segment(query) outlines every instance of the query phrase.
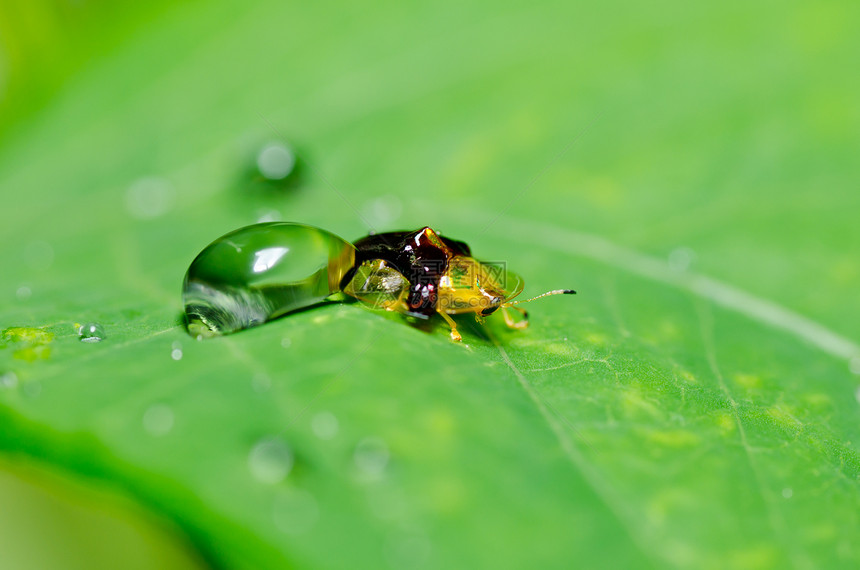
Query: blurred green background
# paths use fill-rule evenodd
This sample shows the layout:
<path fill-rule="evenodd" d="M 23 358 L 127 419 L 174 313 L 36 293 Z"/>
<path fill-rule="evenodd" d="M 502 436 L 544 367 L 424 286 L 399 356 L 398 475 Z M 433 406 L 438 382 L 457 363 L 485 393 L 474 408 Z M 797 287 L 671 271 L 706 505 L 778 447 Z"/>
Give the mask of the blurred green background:
<path fill-rule="evenodd" d="M 118 549 L 149 567 L 288 568 L 520 568 L 524 567 L 845 568 L 860 565 L 860 347 L 860 223 L 860 145 L 859 4 L 852 2 L 601 3 L 327 4 L 222 1 L 130 4 L 85 1 L 0 3 L 0 195 L 2 202 L 0 297 L 0 493 L 7 498 L 0 520 L 12 567 L 114 567 Z M 503 261 L 526 279 L 526 295 L 572 286 L 578 297 L 546 299 L 531 305 L 532 327 L 516 333 L 491 319 L 485 329 L 464 323 L 464 344 L 450 343 L 444 325 L 420 330 L 393 316 L 339 304 L 306 311 L 235 336 L 194 343 L 179 324 L 181 278 L 197 251 L 225 232 L 265 218 L 315 224 L 344 237 L 427 225 L 468 243 L 479 258 Z M 300 171 L 290 185 L 264 181 L 254 159 L 273 140 L 298 149 Z M 55 537 L 81 529 L 89 539 L 57 539 L 55 560 L 39 549 L 39 529 Z M 100 343 L 79 343 L 76 323 L 99 322 L 108 336 Z"/>

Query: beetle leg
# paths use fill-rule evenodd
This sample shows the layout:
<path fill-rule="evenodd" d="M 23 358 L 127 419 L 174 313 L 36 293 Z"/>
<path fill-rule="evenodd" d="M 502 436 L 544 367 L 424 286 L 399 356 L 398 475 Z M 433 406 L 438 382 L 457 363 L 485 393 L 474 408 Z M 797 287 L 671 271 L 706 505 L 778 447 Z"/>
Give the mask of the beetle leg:
<path fill-rule="evenodd" d="M 452 318 L 445 312 L 439 311 L 439 313 L 446 321 L 451 328 L 451 336 L 452 340 L 458 342 L 462 340 L 461 336 L 457 330 L 456 324 Z"/>
<path fill-rule="evenodd" d="M 508 327 L 516 329 L 522 329 L 527 328 L 529 324 L 527 311 L 519 307 L 508 305 L 502 305 L 501 307 L 503 316 L 506 324 Z M 513 309 L 521 312 L 523 316 L 523 320 L 515 321 L 509 313 L 509 309 Z"/>

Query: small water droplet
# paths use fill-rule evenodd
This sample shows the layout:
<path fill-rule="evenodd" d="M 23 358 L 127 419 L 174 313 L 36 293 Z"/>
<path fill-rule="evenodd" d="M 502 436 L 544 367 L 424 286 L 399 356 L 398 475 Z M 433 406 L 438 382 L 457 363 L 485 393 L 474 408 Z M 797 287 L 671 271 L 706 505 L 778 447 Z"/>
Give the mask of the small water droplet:
<path fill-rule="evenodd" d="M 315 498 L 308 491 L 297 489 L 286 489 L 277 493 L 274 498 L 272 510 L 272 517 L 275 525 L 282 533 L 296 535 L 305 533 L 315 525 L 320 515 L 319 507 Z"/>
<path fill-rule="evenodd" d="M 172 185 L 165 179 L 158 177 L 144 177 L 133 182 L 129 187 L 126 193 L 126 206 L 128 211 L 133 217 L 144 220 L 156 218 L 166 213 L 172 208 L 174 199 Z"/>
<path fill-rule="evenodd" d="M 29 286 L 21 285 L 16 291 L 16 297 L 21 301 L 25 301 L 30 298 L 32 292 Z"/>
<path fill-rule="evenodd" d="M 292 342 L 290 338 L 282 338 L 280 343 L 283 348 L 288 348 L 291 346 Z"/>
<path fill-rule="evenodd" d="M 362 474 L 370 478 L 378 478 L 382 476 L 387 466 L 390 456 L 388 448 L 384 441 L 377 437 L 368 437 L 361 440 L 356 447 L 353 456 L 354 462 L 356 466 Z"/>
<path fill-rule="evenodd" d="M 335 415 L 330 412 L 319 412 L 313 416 L 311 423 L 312 429 L 315 435 L 321 439 L 328 440 L 332 439 L 337 435 L 339 428 L 339 423 Z"/>
<path fill-rule="evenodd" d="M 15 388 L 18 384 L 18 378 L 16 374 L 12 371 L 8 371 L 0 375 L 0 388 L 9 389 Z"/>
<path fill-rule="evenodd" d="M 668 258 L 668 262 L 670 270 L 677 273 L 682 273 L 687 271 L 695 260 L 696 256 L 695 252 L 689 247 L 678 247 L 670 252 Z"/>
<path fill-rule="evenodd" d="M 171 358 L 176 361 L 181 360 L 183 356 L 182 346 L 180 342 L 175 341 L 172 343 Z"/>
<path fill-rule="evenodd" d="M 153 404 L 144 412 L 143 421 L 144 429 L 153 436 L 163 436 L 169 433 L 173 429 L 175 419 L 173 410 L 167 404 Z"/>
<path fill-rule="evenodd" d="M 257 392 L 265 392 L 269 390 L 271 386 L 271 379 L 267 374 L 263 372 L 255 373 L 252 379 L 252 385 L 253 389 Z"/>
<path fill-rule="evenodd" d="M 292 469 L 294 462 L 293 452 L 288 444 L 278 437 L 272 436 L 261 439 L 253 446 L 248 457 L 249 468 L 254 478 L 263 483 L 270 484 L 277 484 L 284 480 Z"/>
<path fill-rule="evenodd" d="M 101 324 L 94 322 L 90 322 L 78 327 L 79 340 L 83 342 L 92 343 L 100 342 L 106 337 L 103 326 Z"/>
<path fill-rule="evenodd" d="M 271 142 L 263 147 L 257 155 L 257 165 L 260 172 L 264 177 L 270 180 L 281 180 L 285 178 L 293 171 L 296 161 L 295 155 L 292 149 L 280 142 Z"/>
<path fill-rule="evenodd" d="M 790 499 L 793 495 L 793 490 L 787 487 L 782 490 L 782 496 L 786 499 Z"/>

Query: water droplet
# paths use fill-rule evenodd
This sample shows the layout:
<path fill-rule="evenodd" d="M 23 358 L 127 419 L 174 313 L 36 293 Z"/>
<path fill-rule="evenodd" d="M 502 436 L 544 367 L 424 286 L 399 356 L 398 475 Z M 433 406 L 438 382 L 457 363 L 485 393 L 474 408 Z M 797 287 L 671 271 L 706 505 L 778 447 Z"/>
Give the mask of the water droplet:
<path fill-rule="evenodd" d="M 101 342 L 106 336 L 103 327 L 98 323 L 94 322 L 90 322 L 83 325 L 80 325 L 78 329 L 79 340 L 83 342 L 92 343 Z"/>
<path fill-rule="evenodd" d="M 295 154 L 289 147 L 279 142 L 273 142 L 264 146 L 257 155 L 257 165 L 260 172 L 264 177 L 270 180 L 281 180 L 287 177 L 294 169 L 296 162 Z"/>
<path fill-rule="evenodd" d="M 281 343 L 280 343 L 283 348 L 288 348 L 291 346 L 292 342 L 290 338 L 282 338 Z"/>
<path fill-rule="evenodd" d="M 173 188 L 167 180 L 157 177 L 145 177 L 137 180 L 130 185 L 126 193 L 126 206 L 128 211 L 133 217 L 144 220 L 156 218 L 166 213 L 173 207 Z"/>
<path fill-rule="evenodd" d="M 668 258 L 668 262 L 670 270 L 677 273 L 682 273 L 687 271 L 696 258 L 695 252 L 690 247 L 680 247 L 670 251 Z"/>
<path fill-rule="evenodd" d="M 260 372 L 255 374 L 252 378 L 252 385 L 253 389 L 257 392 L 264 392 L 269 390 L 271 386 L 271 379 L 266 373 Z"/>
<path fill-rule="evenodd" d="M 25 301 L 30 298 L 32 292 L 31 291 L 30 287 L 22 285 L 16 291 L 16 297 L 21 301 Z"/>
<path fill-rule="evenodd" d="M 31 269 L 38 271 L 43 271 L 48 269 L 53 264 L 54 258 L 54 250 L 50 243 L 41 240 L 31 242 L 24 247 L 24 260 L 26 265 Z"/>
<path fill-rule="evenodd" d="M 313 416 L 311 423 L 312 429 L 315 435 L 321 439 L 328 440 L 332 439 L 337 435 L 339 428 L 339 423 L 335 415 L 330 412 L 319 412 Z"/>
<path fill-rule="evenodd" d="M 353 458 L 356 466 L 361 473 L 369 478 L 378 478 L 382 476 L 387 466 L 390 456 L 388 448 L 384 441 L 377 437 L 367 437 L 360 441 L 356 447 Z"/>
<path fill-rule="evenodd" d="M 782 490 L 782 496 L 786 499 L 790 499 L 793 495 L 793 490 L 787 487 Z"/>
<path fill-rule="evenodd" d="M 396 569 L 420 567 L 426 563 L 431 551 L 431 543 L 424 533 L 413 531 L 396 531 L 388 536 L 384 544 L 384 556 L 391 567 Z"/>
<path fill-rule="evenodd" d="M 0 388 L 7 389 L 14 389 L 18 384 L 18 378 L 16 374 L 12 371 L 8 371 L 0 375 Z"/>
<path fill-rule="evenodd" d="M 274 524 L 281 532 L 294 535 L 302 534 L 310 530 L 316 523 L 319 518 L 320 512 L 316 499 L 307 491 L 298 489 L 286 489 L 277 493 L 274 498 L 272 514 Z"/>
<path fill-rule="evenodd" d="M 294 462 L 293 452 L 287 443 L 275 436 L 263 438 L 253 446 L 248 457 L 249 468 L 254 478 L 263 483 L 274 484 L 282 482 L 292 469 Z"/>
<path fill-rule="evenodd" d="M 850 360 L 849 367 L 850 370 L 853 374 L 860 375 L 860 356 L 855 356 Z"/>
<path fill-rule="evenodd" d="M 860 404 L 860 387 L 857 387 L 856 391 L 855 392 L 855 398 Z"/>
<path fill-rule="evenodd" d="M 328 296 L 339 291 L 342 278 L 353 265 L 356 250 L 350 243 L 322 229 L 292 223 L 272 222 L 248 226 L 223 236 L 205 248 L 193 261 L 185 277 L 183 295 L 188 331 L 191 335 L 209 337 L 233 332 L 258 325 L 287 313 L 323 302 Z"/>
<path fill-rule="evenodd" d="M 167 404 L 154 404 L 145 411 L 143 417 L 143 425 L 145 430 L 153 436 L 163 436 L 169 433 L 172 429 L 174 425 L 174 412 Z"/>
<path fill-rule="evenodd" d="M 172 343 L 171 358 L 176 361 L 181 360 L 183 356 L 183 353 L 181 345 L 177 340 Z"/>

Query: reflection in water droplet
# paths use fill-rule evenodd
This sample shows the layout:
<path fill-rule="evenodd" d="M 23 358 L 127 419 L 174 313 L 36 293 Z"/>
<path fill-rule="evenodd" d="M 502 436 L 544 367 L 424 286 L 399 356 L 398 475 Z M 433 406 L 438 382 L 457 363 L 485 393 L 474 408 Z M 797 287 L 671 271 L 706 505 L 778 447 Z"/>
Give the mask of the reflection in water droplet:
<path fill-rule="evenodd" d="M 273 180 L 280 180 L 285 178 L 292 172 L 295 165 L 295 154 L 289 147 L 279 142 L 273 142 L 264 146 L 260 151 L 257 157 L 257 165 L 260 172 L 264 177 Z"/>
<path fill-rule="evenodd" d="M 248 457 L 249 468 L 254 478 L 263 483 L 274 484 L 282 482 L 292 469 L 294 462 L 293 452 L 287 443 L 278 437 L 271 436 L 258 441 L 252 448 Z"/>
<path fill-rule="evenodd" d="M 252 385 L 253 389 L 257 392 L 264 392 L 268 390 L 271 386 L 271 379 L 267 374 L 263 372 L 255 373 L 252 379 Z"/>
<path fill-rule="evenodd" d="M 313 416 L 311 423 L 312 429 L 315 435 L 321 439 L 329 440 L 335 437 L 339 429 L 339 423 L 335 415 L 330 412 L 319 412 Z"/>
<path fill-rule="evenodd" d="M 312 528 L 319 518 L 320 510 L 316 500 L 308 491 L 296 489 L 286 489 L 279 492 L 274 498 L 272 514 L 274 524 L 282 532 L 294 535 L 305 533 Z"/>
<path fill-rule="evenodd" d="M 398 569 L 420 567 L 426 563 L 431 551 L 431 544 L 428 538 L 421 532 L 398 531 L 390 534 L 386 539 L 384 546 L 384 555 L 391 568 Z"/>
<path fill-rule="evenodd" d="M 163 436 L 169 433 L 172 429 L 174 425 L 174 414 L 171 408 L 165 404 L 154 404 L 145 411 L 143 418 L 143 425 L 145 430 L 153 436 Z"/>
<path fill-rule="evenodd" d="M 15 388 L 18 384 L 18 378 L 16 374 L 12 371 L 8 371 L 0 375 L 0 388 L 10 389 Z"/>
<path fill-rule="evenodd" d="M 150 219 L 158 217 L 169 211 L 173 204 L 173 189 L 170 183 L 165 179 L 156 177 L 146 177 L 137 180 L 131 184 L 126 193 L 126 206 L 129 213 L 134 217 L 140 219 Z"/>
<path fill-rule="evenodd" d="M 103 326 L 98 323 L 94 322 L 90 322 L 80 326 L 78 330 L 79 340 L 83 342 L 93 343 L 102 341 L 106 337 Z"/>
<path fill-rule="evenodd" d="M 370 478 L 377 478 L 383 475 L 388 463 L 390 455 L 388 448 L 384 441 L 377 437 L 367 437 L 359 442 L 355 449 L 353 458 L 356 466 L 360 472 Z"/>
<path fill-rule="evenodd" d="M 695 260 L 696 256 L 695 252 L 690 247 L 680 247 L 670 251 L 668 258 L 669 269 L 674 272 L 681 273 L 687 271 Z"/>
<path fill-rule="evenodd" d="M 20 286 L 16 291 L 16 296 L 20 301 L 24 301 L 30 298 L 31 294 L 31 289 L 27 286 Z"/>

